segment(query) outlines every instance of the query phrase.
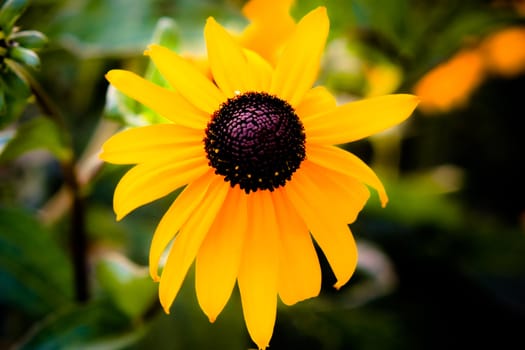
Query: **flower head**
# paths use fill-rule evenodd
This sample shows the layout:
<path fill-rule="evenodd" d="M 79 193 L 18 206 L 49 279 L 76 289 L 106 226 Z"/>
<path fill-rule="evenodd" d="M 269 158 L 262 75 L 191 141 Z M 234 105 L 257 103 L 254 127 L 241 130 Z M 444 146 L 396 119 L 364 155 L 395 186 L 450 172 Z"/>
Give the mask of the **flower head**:
<path fill-rule="evenodd" d="M 154 234 L 150 252 L 150 273 L 159 283 L 159 296 L 164 309 L 168 313 L 190 266 L 196 261 L 196 292 L 200 306 L 211 322 L 215 320 L 227 302 L 236 282 L 240 291 L 244 316 L 249 333 L 260 349 L 269 345 L 276 317 L 277 295 L 287 306 L 319 294 L 321 283 L 321 272 L 312 237 L 323 251 L 337 279 L 336 289 L 345 284 L 353 274 L 357 261 L 356 246 L 348 224 L 353 222 L 370 195 L 366 184 L 377 190 L 384 206 L 387 200 L 383 186 L 373 171 L 358 158 L 334 145 L 357 140 L 399 123 L 409 116 L 417 104 L 417 98 L 411 95 L 390 95 L 337 106 L 334 98 L 324 87 L 311 87 L 316 79 L 329 28 L 326 9 L 322 6 L 312 11 L 299 21 L 273 66 L 257 52 L 244 47 L 212 18 L 208 19 L 204 31 L 212 79 L 207 77 L 179 54 L 154 44 L 146 52 L 173 89 L 160 87 L 128 71 L 112 70 L 106 76 L 113 86 L 171 120 L 172 124 L 159 124 L 131 129 L 115 135 L 105 143 L 101 157 L 106 161 L 119 164 L 136 164 L 120 181 L 115 191 L 114 208 L 119 220 L 138 207 L 164 196 L 182 186 L 186 186 L 162 218 Z M 171 241 L 171 247 L 162 274 L 158 275 L 159 259 Z"/>

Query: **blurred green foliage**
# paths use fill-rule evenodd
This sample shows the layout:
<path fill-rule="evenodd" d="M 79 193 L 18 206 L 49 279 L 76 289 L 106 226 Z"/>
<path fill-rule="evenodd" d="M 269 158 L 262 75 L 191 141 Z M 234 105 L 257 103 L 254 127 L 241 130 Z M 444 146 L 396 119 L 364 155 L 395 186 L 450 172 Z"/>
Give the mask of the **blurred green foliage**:
<path fill-rule="evenodd" d="M 169 315 L 165 315 L 158 304 L 156 287 L 145 271 L 151 234 L 174 194 L 137 210 L 121 222 L 115 223 L 111 204 L 114 187 L 126 168 L 100 164 L 95 158 L 101 143 L 121 126 L 161 122 L 159 116 L 108 87 L 103 75 L 111 68 L 130 69 L 160 84 L 164 83 L 155 68 L 141 55 L 149 42 L 158 42 L 182 52 L 202 50 L 202 26 L 210 14 L 230 28 L 243 28 L 242 0 L 153 0 L 132 2 L 123 0 L 34 0 L 14 14 L 0 12 L 0 28 L 19 44 L 8 56 L 25 67 L 32 81 L 15 69 L 3 69 L 7 51 L 1 51 L 0 108 L 3 112 L 0 124 L 0 325 L 0 348 L 41 349 L 212 349 L 246 349 L 252 346 L 246 333 L 237 291 L 215 324 L 210 324 L 197 306 L 191 272 Z M 397 131 L 345 146 L 378 169 L 390 196 L 390 204 L 383 210 L 374 196 L 351 229 L 364 246 L 357 274 L 341 291 L 332 290 L 333 277 L 321 253 L 324 284 L 320 297 L 291 307 L 280 307 L 270 349 L 430 349 L 487 347 L 506 348 L 520 342 L 525 316 L 525 208 L 521 151 L 525 149 L 520 126 L 525 73 L 511 77 L 489 77 L 473 94 L 468 105 L 432 117 L 419 111 Z M 298 18 L 317 5 L 326 5 L 331 19 L 331 34 L 321 78 L 340 98 L 367 96 L 374 84 L 388 84 L 371 76 L 370 67 L 386 67 L 395 71 L 395 91 L 408 92 L 428 70 L 497 29 L 525 23 L 510 1 L 325 0 L 299 0 L 291 13 Z M 78 302 L 78 273 L 87 275 L 89 299 Z M 78 250 L 87 252 L 86 266 L 79 266 Z M 0 38 L 0 50 L 7 47 L 5 39 Z M 23 2 L 3 0 L 0 5 Z M 39 48 L 38 57 L 28 52 Z"/>

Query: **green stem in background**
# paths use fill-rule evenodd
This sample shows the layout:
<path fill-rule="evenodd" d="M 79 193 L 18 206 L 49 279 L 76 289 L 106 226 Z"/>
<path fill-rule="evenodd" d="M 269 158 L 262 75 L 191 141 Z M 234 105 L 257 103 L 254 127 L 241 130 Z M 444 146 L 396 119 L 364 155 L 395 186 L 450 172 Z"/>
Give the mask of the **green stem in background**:
<path fill-rule="evenodd" d="M 77 302 L 86 302 L 89 298 L 89 294 L 87 248 L 88 242 L 87 237 L 85 217 L 85 205 L 75 165 L 75 157 L 71 155 L 68 159 L 61 161 L 61 167 L 64 179 L 64 183 L 72 198 L 71 214 L 69 232 L 72 259 L 74 274 L 75 294 Z M 72 144 L 71 135 L 67 126 L 65 120 L 57 106 L 53 102 L 39 83 L 25 68 L 15 63 L 10 65 L 13 70 L 27 81 L 36 100 L 46 117 L 51 118 L 61 130 L 64 137 L 65 145 L 71 150 L 71 154 L 74 154 Z"/>

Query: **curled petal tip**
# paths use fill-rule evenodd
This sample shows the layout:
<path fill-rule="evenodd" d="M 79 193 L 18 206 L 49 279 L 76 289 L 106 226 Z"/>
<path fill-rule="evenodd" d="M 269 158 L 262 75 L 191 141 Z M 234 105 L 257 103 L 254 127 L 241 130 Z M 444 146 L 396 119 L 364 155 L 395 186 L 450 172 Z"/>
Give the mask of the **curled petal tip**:
<path fill-rule="evenodd" d="M 171 303 L 167 303 L 161 299 L 160 302 L 163 309 L 165 313 L 165 314 L 169 315 L 170 313 Z"/>
<path fill-rule="evenodd" d="M 338 282 L 333 285 L 333 286 L 336 290 L 340 290 L 340 288 L 344 285 Z"/>
<path fill-rule="evenodd" d="M 383 197 L 382 195 L 380 199 L 381 207 L 384 208 L 387 206 L 389 200 L 388 199 L 385 194 Z"/>

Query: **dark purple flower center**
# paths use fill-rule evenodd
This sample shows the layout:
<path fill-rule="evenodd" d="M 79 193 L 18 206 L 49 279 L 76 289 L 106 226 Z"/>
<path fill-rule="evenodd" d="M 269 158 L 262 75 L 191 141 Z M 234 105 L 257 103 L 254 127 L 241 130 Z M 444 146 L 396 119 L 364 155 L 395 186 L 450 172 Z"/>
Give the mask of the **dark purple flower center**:
<path fill-rule="evenodd" d="M 229 99 L 214 113 L 206 129 L 204 143 L 209 165 L 214 168 L 216 174 L 225 176 L 225 181 L 229 181 L 232 187 L 238 184 L 246 192 L 261 190 L 273 190 L 285 184 L 299 167 L 301 163 L 305 158 L 305 135 L 303 126 L 291 105 L 275 96 L 266 93 L 248 92 Z"/>

